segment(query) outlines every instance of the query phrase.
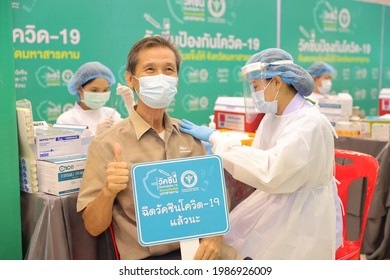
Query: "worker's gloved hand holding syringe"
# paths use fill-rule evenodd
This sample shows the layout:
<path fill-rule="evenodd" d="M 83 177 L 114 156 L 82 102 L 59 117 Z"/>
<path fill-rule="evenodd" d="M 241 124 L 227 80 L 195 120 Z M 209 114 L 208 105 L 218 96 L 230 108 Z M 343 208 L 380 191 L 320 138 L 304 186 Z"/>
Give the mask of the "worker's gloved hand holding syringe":
<path fill-rule="evenodd" d="M 132 89 L 119 83 L 118 83 L 116 91 L 116 94 L 121 96 L 124 102 L 129 116 L 134 105 L 134 98 L 133 94 Z M 116 102 L 114 112 L 112 115 L 103 120 L 97 125 L 95 135 L 97 135 L 114 125 L 114 113 L 116 112 L 117 100 Z"/>
<path fill-rule="evenodd" d="M 134 105 L 134 97 L 132 89 L 119 83 L 118 83 L 116 91 L 117 95 L 121 95 L 122 98 L 124 102 L 129 115 L 130 115 L 132 109 Z"/>

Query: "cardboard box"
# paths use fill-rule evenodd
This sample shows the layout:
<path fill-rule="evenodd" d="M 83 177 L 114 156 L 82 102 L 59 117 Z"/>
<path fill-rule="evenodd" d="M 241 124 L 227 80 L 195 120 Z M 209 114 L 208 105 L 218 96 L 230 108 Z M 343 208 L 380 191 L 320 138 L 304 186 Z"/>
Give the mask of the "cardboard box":
<path fill-rule="evenodd" d="M 332 124 L 334 127 L 337 122 L 344 121 L 349 121 L 352 114 L 353 101 L 351 96 L 347 93 L 340 93 L 334 96 L 330 95 L 325 97 L 321 97 L 318 101 L 319 111 L 324 114 Z"/>
<path fill-rule="evenodd" d="M 82 155 L 82 148 L 80 132 L 73 130 L 67 130 L 55 128 L 44 129 L 40 128 L 35 130 L 36 159 L 46 159 L 55 158 L 63 156 L 76 155 Z"/>
<path fill-rule="evenodd" d="M 86 155 L 80 156 L 73 156 L 54 158 L 49 159 L 45 160 L 37 160 L 37 167 L 39 187 L 39 191 L 59 196 L 79 191 L 80 186 L 82 178 L 84 171 L 86 160 Z"/>
<path fill-rule="evenodd" d="M 390 137 L 390 124 L 388 123 L 374 123 L 372 124 L 371 137 L 372 139 L 382 141 L 389 141 Z"/>
<path fill-rule="evenodd" d="M 364 118 L 363 122 L 368 123 L 370 128 L 370 138 L 376 139 L 374 138 L 377 137 L 382 138 L 382 136 L 380 136 L 379 137 L 378 132 L 380 133 L 381 130 L 380 127 L 382 127 L 377 125 L 379 124 L 383 125 L 390 124 L 390 120 L 384 119 L 379 118 L 381 117 L 375 116 L 370 116 L 365 119 Z M 380 128 L 379 129 L 379 131 L 377 130 L 374 135 L 373 136 L 374 125 L 375 124 L 376 129 Z"/>
<path fill-rule="evenodd" d="M 246 108 L 245 101 L 243 97 L 218 97 L 215 104 L 214 109 L 214 121 L 216 124 L 216 129 L 225 129 L 241 131 L 250 132 L 255 132 L 257 129 L 264 115 L 263 113 L 259 113 L 255 111 L 254 107 Z M 254 113 L 249 113 L 245 110 L 249 110 Z"/>

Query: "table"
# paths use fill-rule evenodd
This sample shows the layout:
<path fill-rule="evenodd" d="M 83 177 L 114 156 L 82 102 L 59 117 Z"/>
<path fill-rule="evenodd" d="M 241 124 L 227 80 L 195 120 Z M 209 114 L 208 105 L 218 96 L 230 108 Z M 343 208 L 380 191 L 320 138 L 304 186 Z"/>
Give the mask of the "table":
<path fill-rule="evenodd" d="M 86 232 L 81 215 L 76 212 L 77 193 L 70 194 L 65 196 L 55 196 L 43 193 L 32 194 L 21 192 L 22 237 L 22 246 L 24 259 L 43 260 L 76 260 L 115 259 L 115 254 L 111 236 L 108 230 L 97 237 L 93 237 Z"/>
<path fill-rule="evenodd" d="M 367 259 L 390 259 L 390 191 L 390 147 L 389 142 L 383 141 L 350 137 L 341 137 L 335 140 L 335 148 L 356 151 L 372 155 L 377 159 L 380 165 L 377 181 L 369 212 L 368 220 L 366 225 L 364 238 L 361 251 L 362 254 L 366 254 Z M 352 231 L 354 237 L 358 238 L 361 213 L 361 194 L 356 194 L 349 198 L 354 201 L 353 206 L 347 209 L 347 221 L 348 231 Z"/>

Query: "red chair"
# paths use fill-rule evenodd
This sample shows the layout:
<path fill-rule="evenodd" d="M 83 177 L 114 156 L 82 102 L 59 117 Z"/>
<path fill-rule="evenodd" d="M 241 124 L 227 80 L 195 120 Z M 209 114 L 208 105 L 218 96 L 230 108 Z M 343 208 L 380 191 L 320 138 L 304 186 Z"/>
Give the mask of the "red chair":
<path fill-rule="evenodd" d="M 369 210 L 376 183 L 379 167 L 379 163 L 373 156 L 358 152 L 346 150 L 341 150 L 335 149 L 335 156 L 336 163 L 335 178 L 339 181 L 338 188 L 338 193 L 341 200 L 344 210 L 342 214 L 343 222 L 343 243 L 336 252 L 336 260 L 360 260 L 360 251 L 362 243 Z M 348 193 L 351 191 L 357 191 L 356 183 L 352 189 L 350 184 L 359 179 L 363 179 L 362 189 L 364 205 L 359 236 L 359 240 L 348 240 L 346 217 L 346 212 L 348 208 Z"/>
<path fill-rule="evenodd" d="M 111 224 L 109 228 L 112 240 L 115 253 L 116 260 L 120 260 L 120 256 L 119 251 L 117 247 L 115 236 L 114 230 L 112 224 Z"/>

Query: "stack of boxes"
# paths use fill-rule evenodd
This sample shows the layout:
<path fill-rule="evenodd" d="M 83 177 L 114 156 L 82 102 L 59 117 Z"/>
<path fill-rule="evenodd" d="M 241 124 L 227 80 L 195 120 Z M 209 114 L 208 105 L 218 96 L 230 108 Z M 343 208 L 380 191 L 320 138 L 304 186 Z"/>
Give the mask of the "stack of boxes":
<path fill-rule="evenodd" d="M 353 102 L 351 94 L 346 93 L 339 93 L 338 95 L 323 97 L 318 100 L 318 105 L 320 110 L 328 119 L 335 128 L 337 122 L 348 122 L 352 114 L 352 106 Z"/>
<path fill-rule="evenodd" d="M 35 139 L 37 162 L 37 167 L 39 187 L 39 191 L 55 195 L 62 195 L 79 191 L 81 181 L 84 170 L 86 160 L 86 156 L 82 154 L 82 148 L 80 132 L 72 130 L 67 130 L 55 128 L 50 128 L 48 129 L 36 129 L 35 134 Z"/>
<path fill-rule="evenodd" d="M 30 193 L 44 192 L 57 196 L 79 191 L 79 189 L 86 161 L 86 157 L 83 153 L 81 138 L 81 132 L 78 130 L 55 128 L 45 125 L 40 122 L 34 127 L 31 104 L 27 99 L 17 101 L 18 134 L 20 167 L 20 187 L 22 191 Z"/>
<path fill-rule="evenodd" d="M 352 115 L 352 98 L 349 94 L 341 93 L 336 96 L 331 96 L 318 100 L 320 111 L 326 115 L 336 130 L 339 136 L 345 136 L 369 138 L 374 140 L 389 141 L 390 137 L 390 88 L 385 88 L 380 91 L 379 100 L 379 116 L 371 116 L 361 119 L 358 117 L 356 112 Z"/>

